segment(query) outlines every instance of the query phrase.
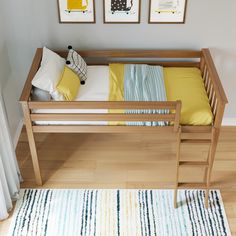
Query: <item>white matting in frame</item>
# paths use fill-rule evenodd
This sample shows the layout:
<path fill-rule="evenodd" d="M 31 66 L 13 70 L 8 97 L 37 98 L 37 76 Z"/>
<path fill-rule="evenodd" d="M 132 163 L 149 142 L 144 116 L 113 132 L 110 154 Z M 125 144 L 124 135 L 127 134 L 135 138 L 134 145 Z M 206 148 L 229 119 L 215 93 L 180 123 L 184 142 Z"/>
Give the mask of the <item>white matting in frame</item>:
<path fill-rule="evenodd" d="M 184 23 L 185 21 L 185 14 L 187 2 L 187 0 L 150 0 L 149 20 L 149 23 Z"/>
<path fill-rule="evenodd" d="M 95 23 L 95 5 L 94 0 L 58 0 L 58 4 L 59 16 L 60 23 Z"/>
<path fill-rule="evenodd" d="M 140 23 L 140 0 L 104 0 L 104 23 Z"/>

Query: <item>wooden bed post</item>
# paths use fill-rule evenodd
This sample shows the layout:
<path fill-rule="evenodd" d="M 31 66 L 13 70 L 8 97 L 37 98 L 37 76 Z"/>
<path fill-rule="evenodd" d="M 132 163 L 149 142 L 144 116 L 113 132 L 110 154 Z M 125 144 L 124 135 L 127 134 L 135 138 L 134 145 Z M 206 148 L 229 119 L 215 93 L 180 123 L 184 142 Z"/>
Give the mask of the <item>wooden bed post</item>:
<path fill-rule="evenodd" d="M 177 208 L 177 197 L 178 193 L 179 177 L 179 169 L 180 157 L 180 153 L 181 135 L 181 129 L 180 122 L 181 112 L 182 102 L 179 100 L 177 100 L 176 109 L 175 119 L 174 126 L 174 132 L 178 133 L 177 134 L 176 145 L 176 178 L 175 183 L 174 200 L 174 207 Z"/>
<path fill-rule="evenodd" d="M 43 48 L 38 48 L 36 51 L 34 58 L 23 89 L 21 95 L 20 100 L 19 100 L 22 106 L 27 133 L 30 150 L 31 154 L 34 171 L 37 185 L 42 185 L 42 179 L 41 177 L 39 165 L 37 153 L 34 136 L 32 127 L 32 123 L 30 115 L 29 103 L 32 86 L 31 82 L 37 72 L 41 62 L 43 52 Z"/>
<path fill-rule="evenodd" d="M 178 193 L 179 179 L 179 170 L 180 164 L 179 166 L 180 162 L 180 152 L 181 136 L 181 126 L 179 126 L 177 133 L 177 138 L 176 155 L 176 180 L 175 184 L 174 199 L 174 208 L 177 208 L 177 197 Z"/>
<path fill-rule="evenodd" d="M 25 120 L 25 124 L 27 132 L 28 140 L 31 154 L 34 171 L 37 185 L 41 185 L 43 184 L 42 181 L 39 164 L 38 158 L 35 141 L 33 132 L 32 127 L 32 123 L 30 117 L 30 111 L 27 102 L 22 102 L 22 106 Z"/>
<path fill-rule="evenodd" d="M 211 181 L 211 176 L 214 162 L 215 158 L 216 151 L 219 138 L 221 125 L 223 117 L 225 106 L 225 104 L 219 104 L 218 107 L 212 131 L 211 143 L 209 152 L 208 157 L 208 161 L 209 165 L 208 168 L 206 168 L 204 181 L 206 182 L 206 186 L 205 205 L 207 209 L 209 204 L 208 205 L 209 192 Z"/>
<path fill-rule="evenodd" d="M 219 129 L 213 128 L 212 131 L 212 135 L 211 144 L 208 156 L 208 161 L 209 165 L 206 169 L 205 179 L 206 185 L 205 205 L 206 208 L 208 208 L 208 203 L 210 186 L 212 170 L 214 162 L 216 151 L 217 146 L 220 132 Z"/>
<path fill-rule="evenodd" d="M 221 125 L 223 117 L 225 106 L 228 102 L 228 101 L 223 88 L 211 55 L 209 49 L 202 49 L 202 54 L 200 63 L 200 67 L 202 74 L 205 87 L 208 95 L 214 118 L 212 129 L 211 140 L 210 147 L 207 160 L 208 164 L 207 168 L 205 170 L 204 182 L 206 183 L 206 187 L 205 204 L 206 208 L 208 208 L 208 201 L 211 177 L 215 156 L 218 142 L 220 133 Z"/>

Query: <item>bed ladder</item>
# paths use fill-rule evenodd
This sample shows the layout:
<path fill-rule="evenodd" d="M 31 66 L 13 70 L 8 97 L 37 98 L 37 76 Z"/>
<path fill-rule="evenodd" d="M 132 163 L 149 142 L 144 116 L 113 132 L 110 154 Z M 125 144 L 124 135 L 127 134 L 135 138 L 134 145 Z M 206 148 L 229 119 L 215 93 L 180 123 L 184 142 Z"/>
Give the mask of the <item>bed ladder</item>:
<path fill-rule="evenodd" d="M 205 198 L 205 207 L 208 208 L 208 200 L 209 194 L 210 184 L 212 169 L 214 161 L 215 153 L 219 135 L 219 132 L 213 126 L 210 132 L 201 132 L 191 133 L 184 130 L 184 127 L 180 127 L 177 137 L 177 141 L 176 164 L 176 178 L 174 198 L 174 207 L 177 208 L 177 197 L 179 189 L 206 189 Z M 209 148 L 208 155 L 205 161 L 197 161 L 193 160 L 185 161 L 180 159 L 181 145 L 182 143 L 201 144 L 209 144 Z M 192 183 L 179 181 L 180 166 L 190 167 L 201 167 L 205 168 L 205 172 L 203 182 L 199 183 L 193 182 Z"/>

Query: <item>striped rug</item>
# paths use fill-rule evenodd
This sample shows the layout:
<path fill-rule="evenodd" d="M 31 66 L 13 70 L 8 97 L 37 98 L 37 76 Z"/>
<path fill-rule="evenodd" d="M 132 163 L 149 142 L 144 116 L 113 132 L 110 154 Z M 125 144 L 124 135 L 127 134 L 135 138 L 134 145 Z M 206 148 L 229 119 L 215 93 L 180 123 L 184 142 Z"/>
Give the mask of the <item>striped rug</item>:
<path fill-rule="evenodd" d="M 21 191 L 20 198 L 17 202 L 13 217 L 9 235 L 22 236 L 20 235 L 61 236 L 98 236 L 160 236 L 196 235 L 209 236 L 216 236 L 231 235 L 225 213 L 220 193 L 218 190 L 211 191 L 208 211 L 204 207 L 204 191 L 198 190 L 180 190 L 178 196 L 179 205 L 178 209 L 173 209 L 173 190 L 69 190 L 43 189 L 39 190 L 27 189 Z"/>

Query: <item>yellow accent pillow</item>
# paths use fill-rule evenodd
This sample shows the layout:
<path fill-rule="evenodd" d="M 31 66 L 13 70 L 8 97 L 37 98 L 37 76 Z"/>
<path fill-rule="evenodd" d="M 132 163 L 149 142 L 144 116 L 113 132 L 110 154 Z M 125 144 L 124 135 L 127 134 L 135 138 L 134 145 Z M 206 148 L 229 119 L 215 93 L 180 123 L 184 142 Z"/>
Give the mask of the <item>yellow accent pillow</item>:
<path fill-rule="evenodd" d="M 77 74 L 76 74 L 70 69 L 66 66 L 65 65 L 64 71 L 62 77 L 57 86 L 57 90 L 64 96 L 65 100 L 70 101 L 75 100 L 76 97 L 78 93 L 78 91 L 80 87 L 80 80 Z"/>
<path fill-rule="evenodd" d="M 164 67 L 164 74 L 167 97 L 167 101 L 172 101 L 181 100 L 182 102 L 181 119 L 180 123 L 183 125 L 212 125 L 213 117 L 208 97 L 206 92 L 201 74 L 201 71 L 197 68 L 180 68 Z"/>

